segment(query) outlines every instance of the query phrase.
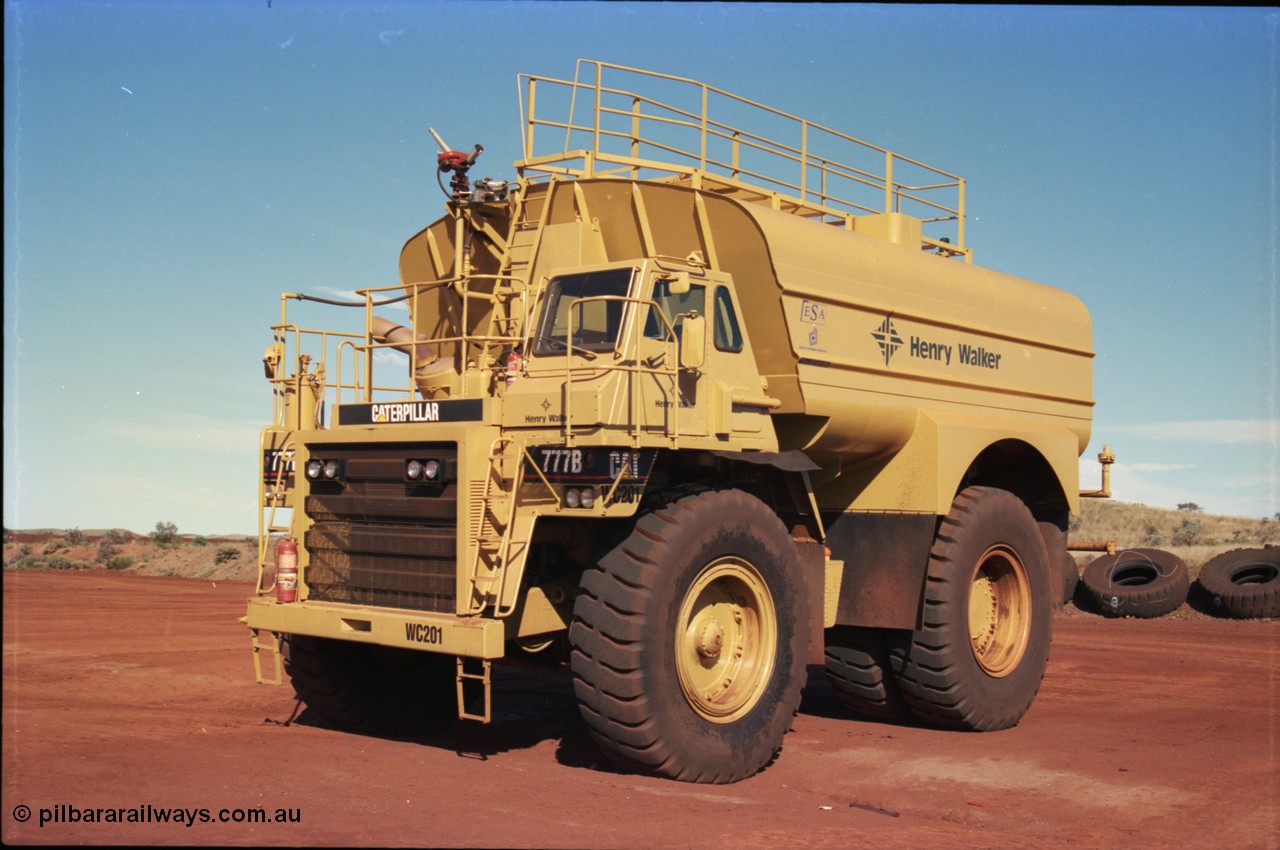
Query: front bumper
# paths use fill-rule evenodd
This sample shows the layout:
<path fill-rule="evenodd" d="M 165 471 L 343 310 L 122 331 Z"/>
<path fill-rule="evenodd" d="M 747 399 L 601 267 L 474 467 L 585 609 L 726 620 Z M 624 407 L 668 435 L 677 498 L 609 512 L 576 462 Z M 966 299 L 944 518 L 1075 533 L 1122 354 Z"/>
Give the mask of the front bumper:
<path fill-rule="evenodd" d="M 464 618 L 453 615 L 308 601 L 281 603 L 269 597 L 254 597 L 249 600 L 245 623 L 252 630 L 288 634 L 298 634 L 431 652 L 462 657 L 495 659 L 503 657 L 507 629 L 503 621 L 485 618 Z"/>

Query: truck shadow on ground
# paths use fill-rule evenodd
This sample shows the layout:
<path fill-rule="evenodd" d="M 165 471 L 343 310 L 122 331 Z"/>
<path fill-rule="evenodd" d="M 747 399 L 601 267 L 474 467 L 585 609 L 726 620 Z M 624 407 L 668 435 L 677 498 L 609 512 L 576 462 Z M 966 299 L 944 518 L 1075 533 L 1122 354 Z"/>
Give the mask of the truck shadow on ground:
<path fill-rule="evenodd" d="M 296 725 L 455 752 L 458 757 L 482 761 L 507 752 L 529 749 L 548 742 L 557 742 L 555 760 L 567 766 L 623 773 L 606 760 L 592 741 L 579 713 L 573 691 L 571 674 L 561 670 L 495 666 L 493 673 L 490 724 L 454 718 L 431 729 L 404 729 L 394 733 L 355 732 L 336 728 L 303 703 L 296 703 L 292 715 L 286 719 L 270 719 L 271 724 Z"/>
<path fill-rule="evenodd" d="M 397 734 L 357 732 L 335 728 L 302 703 L 295 703 L 290 717 L 265 721 L 272 724 L 301 726 L 454 752 L 460 758 L 484 761 L 504 753 L 534 748 L 548 742 L 555 742 L 554 759 L 563 766 L 620 775 L 633 775 L 637 772 L 611 762 L 596 745 L 580 715 L 569 671 L 496 666 L 493 675 L 492 715 L 490 724 L 455 719 L 430 730 L 405 730 Z M 820 664 L 810 664 L 798 713 L 820 717 L 849 719 L 850 714 L 836 698 Z"/>

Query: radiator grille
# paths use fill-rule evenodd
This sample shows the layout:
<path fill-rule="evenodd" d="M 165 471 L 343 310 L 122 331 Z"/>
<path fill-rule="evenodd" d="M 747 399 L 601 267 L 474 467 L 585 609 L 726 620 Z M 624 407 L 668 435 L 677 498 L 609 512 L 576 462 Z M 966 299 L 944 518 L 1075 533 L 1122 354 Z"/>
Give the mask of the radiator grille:
<path fill-rule="evenodd" d="M 344 476 L 342 481 L 313 482 L 304 510 L 313 523 L 304 540 L 311 557 L 306 578 L 310 599 L 444 613 L 455 611 L 457 539 L 456 443 L 364 446 L 311 445 L 312 457 L 343 462 Z M 406 458 L 437 459 L 445 471 L 446 485 L 418 485 L 405 482 L 404 469 Z"/>

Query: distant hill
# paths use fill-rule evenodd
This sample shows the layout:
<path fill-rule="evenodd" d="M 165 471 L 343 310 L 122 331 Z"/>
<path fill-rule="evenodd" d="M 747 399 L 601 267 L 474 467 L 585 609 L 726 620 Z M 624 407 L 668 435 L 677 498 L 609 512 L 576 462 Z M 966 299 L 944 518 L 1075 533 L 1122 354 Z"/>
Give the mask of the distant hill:
<path fill-rule="evenodd" d="M 6 530 L 3 548 L 4 569 L 105 569 L 135 572 L 144 575 L 159 575 L 218 580 L 253 580 L 257 574 L 257 547 L 255 538 L 243 535 L 216 537 L 196 535 L 176 535 L 171 542 L 162 545 L 146 535 L 137 535 L 121 530 Z"/>
<path fill-rule="evenodd" d="M 177 535 L 169 545 L 159 545 L 148 536 L 117 530 L 43 529 L 5 530 L 3 553 L 5 569 L 42 568 L 67 569 L 103 568 L 128 570 L 148 575 L 169 575 L 222 580 L 252 580 L 256 575 L 257 550 L 255 537 L 240 535 L 215 536 Z M 1170 510 L 1111 500 L 1085 499 L 1080 517 L 1073 519 L 1068 535 L 1071 543 L 1116 541 L 1118 548 L 1153 548 L 1171 551 L 1185 561 L 1193 578 L 1204 563 L 1220 552 L 1280 543 L 1280 521 L 1210 515 L 1196 510 Z M 1084 564 L 1102 553 L 1076 551 L 1077 562 Z"/>
<path fill-rule="evenodd" d="M 1219 553 L 1239 548 L 1251 548 L 1280 543 L 1280 522 L 1275 519 L 1252 519 L 1206 514 L 1196 509 L 1172 510 L 1112 500 L 1083 499 L 1082 516 L 1073 519 L 1069 531 L 1069 540 L 1073 542 L 1115 540 L 1120 548 L 1155 548 L 1172 552 L 1183 559 L 1194 575 L 1205 562 Z M 1097 555 L 1077 552 L 1077 560 L 1083 563 Z"/>

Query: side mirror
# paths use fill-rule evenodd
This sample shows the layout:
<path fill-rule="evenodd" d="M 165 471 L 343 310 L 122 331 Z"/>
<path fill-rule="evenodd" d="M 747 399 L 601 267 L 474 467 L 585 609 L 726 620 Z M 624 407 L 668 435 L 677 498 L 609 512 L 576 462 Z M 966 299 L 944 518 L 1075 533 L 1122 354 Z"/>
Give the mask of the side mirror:
<path fill-rule="evenodd" d="M 669 294 L 680 295 L 687 294 L 690 290 L 691 284 L 690 275 L 686 272 L 680 272 L 669 278 L 665 278 L 668 288 Z"/>
<path fill-rule="evenodd" d="M 682 319 L 679 346 L 679 364 L 682 370 L 696 371 L 701 369 L 705 362 L 706 340 L 706 319 L 695 311 L 683 315 Z"/>

